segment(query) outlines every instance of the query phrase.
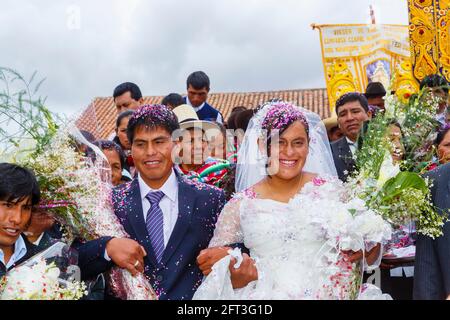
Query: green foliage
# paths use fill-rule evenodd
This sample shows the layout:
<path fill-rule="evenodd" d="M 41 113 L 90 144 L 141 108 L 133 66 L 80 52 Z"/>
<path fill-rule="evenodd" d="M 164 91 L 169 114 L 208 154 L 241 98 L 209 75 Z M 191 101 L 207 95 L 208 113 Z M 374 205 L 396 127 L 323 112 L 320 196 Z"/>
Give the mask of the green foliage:
<path fill-rule="evenodd" d="M 424 89 L 416 95 L 412 96 L 407 104 L 399 104 L 398 109 L 399 117 L 402 121 L 402 127 L 404 136 L 403 140 L 406 152 L 406 157 L 404 165 L 407 170 L 420 173 L 423 168 L 422 162 L 429 162 L 432 158 L 434 154 L 433 143 L 437 135 L 437 130 L 440 123 L 436 120 L 436 116 L 439 106 L 439 99 L 433 96 L 429 90 Z"/>
<path fill-rule="evenodd" d="M 387 95 L 386 100 L 386 111 L 379 114 L 367 124 L 365 125 L 358 142 L 360 148 L 356 154 L 356 165 L 358 170 L 349 181 L 358 196 L 365 201 L 367 206 L 382 215 L 384 219 L 396 226 L 404 224 L 412 220 L 416 221 L 417 232 L 434 238 L 442 234 L 442 227 L 448 217 L 440 215 L 432 204 L 428 182 L 420 176 L 421 162 L 431 159 L 434 151 L 430 147 L 433 143 L 437 126 L 436 116 L 440 102 L 427 90 L 423 90 L 417 95 L 412 97 L 408 103 L 402 103 L 394 95 Z M 396 121 L 402 128 L 403 137 L 402 142 L 405 148 L 404 161 L 398 164 L 391 160 L 391 156 L 394 147 L 389 137 L 389 128 Z M 404 172 L 399 172 L 401 167 Z"/>
<path fill-rule="evenodd" d="M 388 148 L 388 142 L 386 138 L 389 124 L 385 117 L 377 116 L 365 125 L 364 129 L 359 138 L 358 143 L 360 147 L 356 154 L 356 166 L 359 172 L 372 172 L 373 174 L 372 179 L 378 179 L 378 175 L 385 156 L 385 152 Z"/>
<path fill-rule="evenodd" d="M 26 152 L 36 154 L 42 152 L 44 148 L 48 144 L 59 128 L 60 118 L 51 112 L 45 105 L 45 98 L 35 96 L 45 79 L 43 79 L 34 84 L 37 73 L 33 73 L 29 80 L 27 80 L 17 72 L 8 68 L 0 67 L 0 156 L 13 153 L 20 148 L 22 153 Z"/>
<path fill-rule="evenodd" d="M 427 185 L 424 179 L 417 174 L 412 172 L 400 172 L 397 176 L 387 181 L 384 185 L 381 191 L 382 197 L 382 201 L 388 201 L 401 195 L 402 191 L 407 189 L 412 188 L 416 189 L 422 192 L 427 193 L 428 189 Z"/>

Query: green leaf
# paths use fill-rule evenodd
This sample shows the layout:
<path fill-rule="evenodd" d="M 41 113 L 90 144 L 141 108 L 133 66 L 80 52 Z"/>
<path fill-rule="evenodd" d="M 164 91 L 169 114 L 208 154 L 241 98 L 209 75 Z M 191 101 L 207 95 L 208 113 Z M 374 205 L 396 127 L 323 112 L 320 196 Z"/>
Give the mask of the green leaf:
<path fill-rule="evenodd" d="M 421 176 L 416 173 L 410 172 L 400 172 L 397 176 L 387 181 L 383 187 L 382 192 L 383 197 L 382 202 L 387 201 L 400 195 L 402 191 L 407 189 L 412 188 L 423 191 L 424 193 L 428 192 L 428 188 L 426 182 Z"/>

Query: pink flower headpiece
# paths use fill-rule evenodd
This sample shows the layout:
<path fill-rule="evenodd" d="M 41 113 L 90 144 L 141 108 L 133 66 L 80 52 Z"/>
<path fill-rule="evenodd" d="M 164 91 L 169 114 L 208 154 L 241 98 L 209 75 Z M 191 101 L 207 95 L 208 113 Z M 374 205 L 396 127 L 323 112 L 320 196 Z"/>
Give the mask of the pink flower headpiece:
<path fill-rule="evenodd" d="M 284 131 L 289 125 L 296 121 L 300 121 L 304 126 L 307 134 L 309 135 L 309 127 L 308 122 L 304 114 L 297 107 L 292 104 L 285 102 L 275 102 L 271 104 L 271 105 L 262 123 L 262 129 L 271 131 L 274 130 Z"/>

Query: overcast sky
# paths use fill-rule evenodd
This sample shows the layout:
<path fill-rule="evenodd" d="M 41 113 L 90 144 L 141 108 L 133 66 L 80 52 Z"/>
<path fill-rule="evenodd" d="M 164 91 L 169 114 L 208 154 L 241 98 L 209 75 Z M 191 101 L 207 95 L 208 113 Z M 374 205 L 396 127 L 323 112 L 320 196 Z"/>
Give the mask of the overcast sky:
<path fill-rule="evenodd" d="M 185 79 L 191 71 L 203 70 L 211 77 L 211 92 L 236 92 L 325 87 L 318 31 L 311 30 L 310 23 L 369 23 L 369 4 L 374 6 L 378 23 L 408 24 L 407 0 L 170 0 L 57 0 L 3 0 L 0 12 L 0 65 L 12 68 L 29 77 L 35 69 L 47 80 L 41 88 L 41 94 L 48 97 L 48 104 L 52 110 L 72 115 L 80 112 L 95 96 L 110 96 L 115 86 L 124 81 L 136 82 L 141 88 L 144 95 L 164 95 L 170 92 L 185 92 Z"/>

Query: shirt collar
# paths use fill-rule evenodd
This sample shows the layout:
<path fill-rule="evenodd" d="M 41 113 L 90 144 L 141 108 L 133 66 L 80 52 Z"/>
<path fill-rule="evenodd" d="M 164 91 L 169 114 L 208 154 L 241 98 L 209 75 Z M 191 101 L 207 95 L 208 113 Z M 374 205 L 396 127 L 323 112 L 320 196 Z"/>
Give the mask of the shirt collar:
<path fill-rule="evenodd" d="M 42 240 L 45 233 L 46 232 L 42 232 L 41 234 L 35 242 L 33 242 L 34 245 L 39 246 L 39 245 Z"/>
<path fill-rule="evenodd" d="M 7 269 L 14 265 L 15 263 L 25 256 L 27 252 L 27 248 L 24 240 L 21 234 L 16 241 L 15 244 L 14 252 L 7 264 L 5 265 L 5 261 L 4 254 L 3 250 L 0 249 L 0 261 L 4 264 L 6 268 Z"/>
<path fill-rule="evenodd" d="M 166 197 L 167 196 L 172 202 L 175 202 L 177 198 L 178 185 L 178 181 L 175 173 L 173 169 L 172 170 L 171 174 L 169 177 L 160 189 L 157 190 L 153 189 L 147 185 L 141 177 L 139 173 L 138 177 L 138 181 L 141 194 L 141 199 L 143 202 L 145 198 L 149 192 L 151 192 L 162 191 Z"/>
<path fill-rule="evenodd" d="M 193 107 L 196 112 L 200 111 L 204 106 L 205 106 L 206 102 L 202 103 L 200 106 L 196 107 L 193 106 L 188 97 L 186 97 L 186 100 L 187 104 Z"/>
<path fill-rule="evenodd" d="M 345 137 L 348 144 L 350 145 L 357 146 L 357 142 L 354 142 L 347 137 Z"/>

